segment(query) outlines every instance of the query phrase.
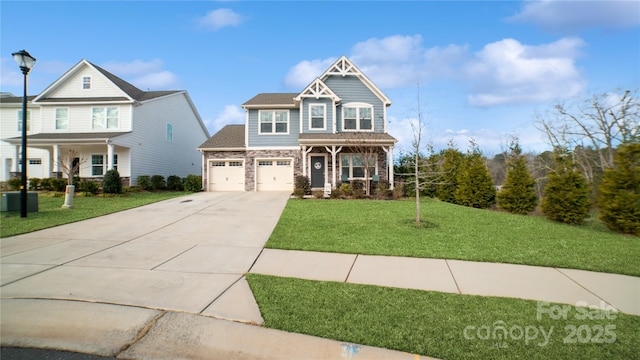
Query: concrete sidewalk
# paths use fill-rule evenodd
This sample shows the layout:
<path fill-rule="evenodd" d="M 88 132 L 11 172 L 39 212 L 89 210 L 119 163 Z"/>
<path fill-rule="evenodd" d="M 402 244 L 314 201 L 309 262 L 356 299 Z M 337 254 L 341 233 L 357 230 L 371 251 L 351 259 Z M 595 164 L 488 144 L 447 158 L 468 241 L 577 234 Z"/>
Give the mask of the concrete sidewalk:
<path fill-rule="evenodd" d="M 640 277 L 569 269 L 451 260 L 395 257 L 264 249 L 250 272 L 260 274 L 328 281 L 332 281 L 463 294 L 516 298 L 568 304 L 578 306 L 612 307 L 624 313 L 640 316 Z"/>

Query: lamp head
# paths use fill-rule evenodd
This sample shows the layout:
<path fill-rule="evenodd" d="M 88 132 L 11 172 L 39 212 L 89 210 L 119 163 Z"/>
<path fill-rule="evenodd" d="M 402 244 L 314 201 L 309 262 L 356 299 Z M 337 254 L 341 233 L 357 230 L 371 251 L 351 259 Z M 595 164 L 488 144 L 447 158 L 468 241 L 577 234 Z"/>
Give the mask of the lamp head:
<path fill-rule="evenodd" d="M 33 67 L 35 65 L 36 59 L 29 54 L 26 50 L 22 50 L 11 54 L 14 59 L 19 66 L 25 76 Z"/>

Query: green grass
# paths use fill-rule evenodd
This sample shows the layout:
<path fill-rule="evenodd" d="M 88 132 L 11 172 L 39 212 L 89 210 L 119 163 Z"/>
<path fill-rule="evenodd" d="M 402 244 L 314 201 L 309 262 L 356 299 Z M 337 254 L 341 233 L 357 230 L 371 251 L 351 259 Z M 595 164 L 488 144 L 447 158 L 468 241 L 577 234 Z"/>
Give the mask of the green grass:
<path fill-rule="evenodd" d="M 325 282 L 247 274 L 247 278 L 259 306 L 267 327 L 342 341 L 391 349 L 446 359 L 639 359 L 638 346 L 640 342 L 640 317 L 623 314 L 611 314 L 597 310 L 589 310 L 588 314 L 596 319 L 578 319 L 587 309 L 567 306 L 567 318 L 554 320 L 544 313 L 538 321 L 538 301 L 452 294 L 330 282 Z M 501 325 L 513 333 L 501 339 L 492 332 Z M 519 329 L 529 332 L 529 341 L 520 335 Z M 571 336 L 571 328 L 580 329 L 580 335 Z M 540 330 L 541 326 L 549 340 L 547 344 Z M 539 332 L 533 340 L 534 328 Z M 484 339 L 487 330 L 492 334 Z"/>
<path fill-rule="evenodd" d="M 523 216 L 494 211 L 482 210 L 454 205 L 430 199 L 424 200 L 421 205 L 423 224 L 420 228 L 415 225 L 415 201 L 355 200 L 308 200 L 290 199 L 266 247 L 271 248 L 329 252 L 453 259 L 570 268 L 640 276 L 640 238 L 611 232 L 595 220 L 588 221 L 585 225 L 573 226 L 553 222 L 538 216 Z"/>
<path fill-rule="evenodd" d="M 92 197 L 74 197 L 74 209 L 64 209 L 60 207 L 64 204 L 64 197 L 48 197 L 43 193 L 38 196 L 38 212 L 27 212 L 27 218 L 21 218 L 19 212 L 6 212 L 0 213 L 0 238 L 26 233 L 51 227 L 87 219 L 104 215 L 188 194 L 184 192 L 135 192 L 125 196 L 109 197 L 98 196 Z"/>

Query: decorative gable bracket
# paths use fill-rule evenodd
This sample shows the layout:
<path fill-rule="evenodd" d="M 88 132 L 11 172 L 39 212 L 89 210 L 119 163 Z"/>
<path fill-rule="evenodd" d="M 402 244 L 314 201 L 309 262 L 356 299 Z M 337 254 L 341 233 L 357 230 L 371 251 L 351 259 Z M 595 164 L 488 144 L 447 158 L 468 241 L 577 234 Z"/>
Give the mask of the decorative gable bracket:
<path fill-rule="evenodd" d="M 304 97 L 312 97 L 316 99 L 322 98 L 328 98 L 332 99 L 336 103 L 340 102 L 341 100 L 323 81 L 318 78 L 316 78 L 313 82 L 304 89 L 294 100 L 299 101 Z"/>
<path fill-rule="evenodd" d="M 343 56 L 330 67 L 325 73 L 325 75 L 338 75 L 344 77 L 348 75 L 362 76 L 363 75 L 359 70 L 349 59 Z"/>

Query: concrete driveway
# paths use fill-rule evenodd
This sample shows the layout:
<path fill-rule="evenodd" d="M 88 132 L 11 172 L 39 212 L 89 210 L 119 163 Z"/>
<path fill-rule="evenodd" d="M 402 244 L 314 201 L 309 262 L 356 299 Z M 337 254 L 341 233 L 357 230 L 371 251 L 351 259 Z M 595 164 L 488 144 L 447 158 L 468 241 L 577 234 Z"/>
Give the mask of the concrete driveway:
<path fill-rule="evenodd" d="M 19 236 L 1 239 L 1 294 L 4 304 L 8 306 L 11 299 L 58 299 L 121 305 L 215 316 L 221 318 L 251 323 L 262 323 L 262 318 L 244 276 L 255 261 L 276 224 L 288 198 L 286 193 L 239 192 L 235 193 L 199 193 L 101 217 Z"/>

